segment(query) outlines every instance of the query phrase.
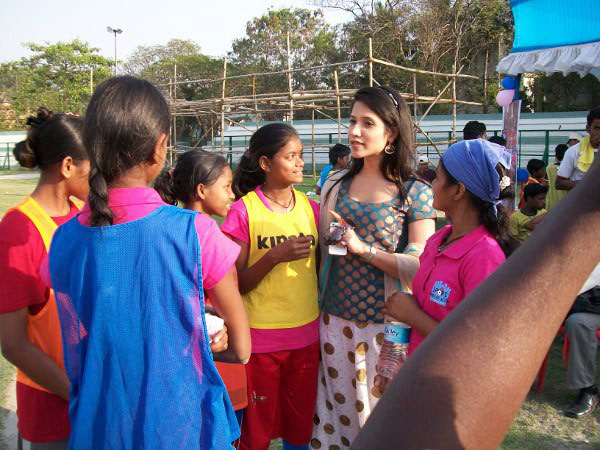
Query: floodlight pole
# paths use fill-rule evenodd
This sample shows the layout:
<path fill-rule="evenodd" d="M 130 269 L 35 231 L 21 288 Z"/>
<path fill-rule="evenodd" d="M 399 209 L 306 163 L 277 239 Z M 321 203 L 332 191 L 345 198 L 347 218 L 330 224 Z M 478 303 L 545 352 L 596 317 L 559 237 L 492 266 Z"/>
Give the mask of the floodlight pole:
<path fill-rule="evenodd" d="M 123 30 L 121 29 L 113 29 L 112 27 L 108 26 L 107 31 L 114 34 L 114 76 L 118 75 L 117 74 L 117 34 L 121 34 Z"/>

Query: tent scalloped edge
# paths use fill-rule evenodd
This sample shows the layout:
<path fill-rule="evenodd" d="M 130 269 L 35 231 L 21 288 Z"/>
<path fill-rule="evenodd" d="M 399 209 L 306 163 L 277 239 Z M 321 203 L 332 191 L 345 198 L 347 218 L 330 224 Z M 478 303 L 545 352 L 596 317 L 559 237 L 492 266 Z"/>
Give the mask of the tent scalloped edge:
<path fill-rule="evenodd" d="M 576 72 L 582 77 L 591 73 L 600 79 L 600 42 L 594 42 L 585 44 L 542 49 L 524 52 L 512 53 L 502 59 L 497 67 L 497 71 L 502 74 L 515 75 L 526 73 L 542 73 L 551 74 L 557 72 L 562 72 L 565 76 L 571 72 Z"/>

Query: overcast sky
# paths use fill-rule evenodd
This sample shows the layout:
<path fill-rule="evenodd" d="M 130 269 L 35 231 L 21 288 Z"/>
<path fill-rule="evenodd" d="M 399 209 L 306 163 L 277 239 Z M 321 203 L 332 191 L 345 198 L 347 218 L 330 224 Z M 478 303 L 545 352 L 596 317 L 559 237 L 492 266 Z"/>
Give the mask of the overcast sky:
<path fill-rule="evenodd" d="M 296 7 L 315 9 L 304 0 L 170 0 L 163 1 L 151 0 L 44 0 L 3 0 L 2 5 L 2 19 L 0 23 L 0 61 L 16 60 L 30 53 L 21 44 L 30 41 L 42 44 L 47 42 L 68 41 L 78 38 L 100 49 L 101 54 L 110 58 L 114 57 L 114 36 L 106 30 L 108 26 L 122 29 L 123 33 L 117 36 L 117 53 L 120 60 L 125 59 L 139 45 L 163 44 L 173 38 L 191 39 L 199 44 L 203 53 L 214 56 L 224 55 L 230 49 L 233 40 L 244 36 L 246 22 L 267 12 L 269 8 Z M 352 19 L 347 13 L 333 10 L 325 10 L 326 21 L 333 25 Z"/>

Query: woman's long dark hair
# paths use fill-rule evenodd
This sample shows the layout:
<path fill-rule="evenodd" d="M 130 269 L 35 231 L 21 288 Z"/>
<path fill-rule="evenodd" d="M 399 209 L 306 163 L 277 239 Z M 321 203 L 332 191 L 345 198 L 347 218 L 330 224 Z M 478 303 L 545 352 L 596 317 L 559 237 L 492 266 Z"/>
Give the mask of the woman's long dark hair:
<path fill-rule="evenodd" d="M 414 142 L 414 133 L 410 111 L 406 103 L 400 95 L 394 90 L 382 86 L 378 87 L 363 87 L 355 93 L 351 107 L 358 102 L 362 103 L 375 113 L 384 123 L 387 130 L 390 134 L 397 133 L 397 137 L 391 144 L 395 151 L 391 154 L 383 152 L 380 168 L 385 179 L 397 185 L 402 197 L 406 197 L 407 193 L 403 183 L 410 179 L 415 179 L 416 157 Z M 361 158 L 353 158 L 347 173 L 333 184 L 334 185 L 348 179 L 351 179 L 361 171 L 365 161 Z"/>
<path fill-rule="evenodd" d="M 283 123 L 272 123 L 259 128 L 250 138 L 248 151 L 242 157 L 234 176 L 232 189 L 237 199 L 242 197 L 257 187 L 265 182 L 265 174 L 260 166 L 260 158 L 264 156 L 271 159 L 293 138 L 300 139 L 295 129 L 290 125 Z"/>
<path fill-rule="evenodd" d="M 40 107 L 35 117 L 29 117 L 26 123 L 29 127 L 26 139 L 14 146 L 13 154 L 22 167 L 31 168 L 39 167 L 42 171 L 62 162 L 65 158 L 70 156 L 76 164 L 89 159 L 83 143 L 83 134 L 84 122 L 81 117 L 60 113 L 53 113 L 44 107 Z"/>
<path fill-rule="evenodd" d="M 165 202 L 169 204 L 175 205 L 179 202 L 187 203 L 194 199 L 196 195 L 196 189 L 198 185 L 210 186 L 216 182 L 228 165 L 227 160 L 222 156 L 216 153 L 199 150 L 191 150 L 181 154 L 178 158 L 174 168 L 165 168 L 159 177 L 155 180 L 154 188 Z"/>
<path fill-rule="evenodd" d="M 89 201 L 91 212 L 91 226 L 112 225 L 114 215 L 108 205 L 108 187 L 120 176 L 130 169 L 151 159 L 156 144 L 161 134 L 168 134 L 170 127 L 170 114 L 167 102 L 158 89 L 150 82 L 129 76 L 109 78 L 97 87 L 88 106 L 85 119 L 84 141 L 90 156 L 90 165 L 89 182 L 90 186 Z"/>
<path fill-rule="evenodd" d="M 479 211 L 480 221 L 486 229 L 495 239 L 503 251 L 506 257 L 510 256 L 516 249 L 520 243 L 509 233 L 509 218 L 506 209 L 500 204 L 496 204 L 496 211 L 494 211 L 494 204 L 483 200 L 475 195 L 466 188 L 469 198 L 475 208 Z M 439 164 L 444 171 L 449 183 L 455 185 L 459 183 L 448 171 L 445 167 L 441 158 Z M 504 171 L 500 164 L 497 164 L 496 169 L 500 177 Z"/>

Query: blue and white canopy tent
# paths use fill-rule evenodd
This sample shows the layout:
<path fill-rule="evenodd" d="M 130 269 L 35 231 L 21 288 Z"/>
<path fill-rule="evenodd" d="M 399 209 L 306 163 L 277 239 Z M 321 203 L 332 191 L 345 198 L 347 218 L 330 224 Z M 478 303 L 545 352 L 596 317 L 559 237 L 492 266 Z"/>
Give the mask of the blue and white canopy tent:
<path fill-rule="evenodd" d="M 515 33 L 513 47 L 509 55 L 501 60 L 497 69 L 499 73 L 516 76 L 525 73 L 550 73 L 561 72 L 565 75 L 574 72 L 584 76 L 591 73 L 600 79 L 600 0 L 510 0 L 515 24 Z"/>
<path fill-rule="evenodd" d="M 500 73 L 515 76 L 525 73 L 542 73 L 549 74 L 560 72 L 564 75 L 577 72 L 581 77 L 591 73 L 600 79 L 600 0 L 510 0 L 515 24 L 515 36 L 510 54 L 501 60 L 496 70 Z M 600 282 L 600 263 L 588 279 L 580 292 L 585 291 Z"/>

